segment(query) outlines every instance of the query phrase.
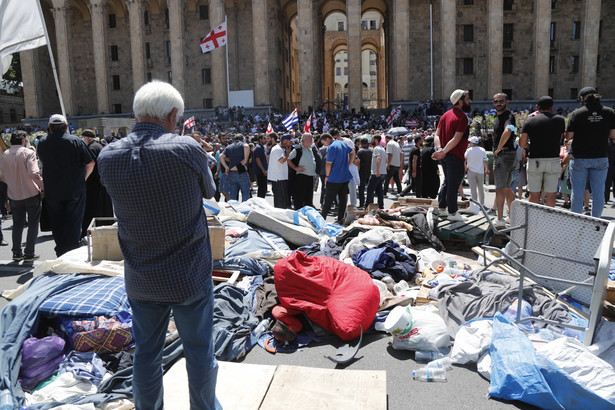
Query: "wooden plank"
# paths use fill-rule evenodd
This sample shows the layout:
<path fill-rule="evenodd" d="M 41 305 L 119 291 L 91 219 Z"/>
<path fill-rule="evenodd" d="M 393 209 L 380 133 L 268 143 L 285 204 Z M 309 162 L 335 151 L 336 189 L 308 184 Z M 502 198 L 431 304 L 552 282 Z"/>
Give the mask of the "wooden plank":
<path fill-rule="evenodd" d="M 237 363 L 218 361 L 219 365 L 216 388 L 216 396 L 224 409 L 251 410 L 259 409 L 275 373 L 276 366 Z M 190 409 L 188 380 L 185 365 L 185 359 L 181 358 L 163 377 L 165 409 Z"/>
<path fill-rule="evenodd" d="M 386 371 L 348 370 L 337 370 L 281 365 L 277 369 L 266 396 L 260 408 L 264 410 L 306 410 L 310 409 L 319 410 L 327 408 L 339 410 L 347 409 L 352 410 L 387 410 Z M 234 383 L 236 389 L 241 388 L 242 384 Z"/>

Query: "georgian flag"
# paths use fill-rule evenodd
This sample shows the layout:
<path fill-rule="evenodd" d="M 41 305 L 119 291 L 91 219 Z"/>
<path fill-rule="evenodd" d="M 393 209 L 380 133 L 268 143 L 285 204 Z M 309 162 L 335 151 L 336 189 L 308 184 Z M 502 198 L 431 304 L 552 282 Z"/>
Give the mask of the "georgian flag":
<path fill-rule="evenodd" d="M 295 110 L 287 117 L 282 121 L 282 123 L 287 130 L 290 131 L 293 127 L 294 125 L 298 124 L 298 118 L 297 109 L 293 109 Z"/>
<path fill-rule="evenodd" d="M 200 43 L 202 53 L 206 53 L 215 49 L 222 46 L 226 45 L 227 41 L 227 28 L 226 21 L 224 21 L 211 31 Z"/>
<path fill-rule="evenodd" d="M 311 126 L 312 114 L 310 114 L 310 116 L 306 122 L 304 128 L 304 133 L 310 133 Z"/>
<path fill-rule="evenodd" d="M 316 131 L 317 131 L 318 123 L 317 117 L 316 116 L 312 116 L 312 128 Z"/>
<path fill-rule="evenodd" d="M 325 117 L 323 125 L 323 132 L 327 132 L 329 130 L 329 126 L 328 119 Z"/>
<path fill-rule="evenodd" d="M 193 128 L 195 124 L 195 119 L 194 117 L 190 117 L 183 123 L 184 128 Z"/>
<path fill-rule="evenodd" d="M 389 124 L 390 124 L 400 115 L 401 111 L 401 105 L 399 106 L 393 110 L 391 112 L 386 121 L 388 125 Z"/>
<path fill-rule="evenodd" d="M 269 134 L 274 132 L 273 128 L 270 122 L 269 121 L 268 126 L 266 132 L 266 134 Z"/>

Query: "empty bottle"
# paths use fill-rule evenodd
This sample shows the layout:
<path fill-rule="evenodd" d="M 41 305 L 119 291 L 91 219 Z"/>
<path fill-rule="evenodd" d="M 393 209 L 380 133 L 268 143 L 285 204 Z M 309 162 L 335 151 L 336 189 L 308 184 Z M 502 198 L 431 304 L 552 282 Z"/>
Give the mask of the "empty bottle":
<path fill-rule="evenodd" d="M 447 380 L 446 374 L 446 370 L 442 368 L 430 368 L 424 367 L 417 370 L 413 370 L 412 374 L 414 380 L 431 382 L 446 382 Z"/>
<path fill-rule="evenodd" d="M 444 356 L 443 354 L 437 351 L 416 351 L 415 354 L 415 361 L 420 362 L 430 362 L 439 359 L 443 358 Z"/>
<path fill-rule="evenodd" d="M 443 357 L 443 358 L 431 361 L 425 365 L 426 368 L 430 368 L 434 369 L 438 368 L 448 370 L 452 369 L 452 362 L 450 358 L 448 357 Z"/>
<path fill-rule="evenodd" d="M 262 333 L 264 333 L 268 328 L 271 322 L 271 318 L 267 318 L 262 320 L 253 331 L 252 334 L 256 340 L 257 339 L 258 339 Z"/>

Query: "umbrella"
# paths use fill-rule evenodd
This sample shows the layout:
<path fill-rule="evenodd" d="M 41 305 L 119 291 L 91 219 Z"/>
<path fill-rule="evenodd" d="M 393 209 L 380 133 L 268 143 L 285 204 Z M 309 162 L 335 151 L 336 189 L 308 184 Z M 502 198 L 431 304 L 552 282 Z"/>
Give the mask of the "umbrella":
<path fill-rule="evenodd" d="M 390 129 L 389 129 L 386 134 L 394 136 L 403 135 L 410 133 L 410 131 L 405 127 L 394 127 Z"/>

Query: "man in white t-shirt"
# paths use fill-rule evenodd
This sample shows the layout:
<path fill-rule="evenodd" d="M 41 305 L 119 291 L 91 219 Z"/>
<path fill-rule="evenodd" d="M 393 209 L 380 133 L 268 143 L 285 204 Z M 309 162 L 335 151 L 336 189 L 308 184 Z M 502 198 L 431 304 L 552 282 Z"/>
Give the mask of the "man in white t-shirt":
<path fill-rule="evenodd" d="M 272 182 L 272 188 L 274 199 L 274 207 L 285 209 L 289 207 L 288 182 L 288 169 L 287 160 L 291 150 L 291 142 L 292 138 L 290 134 L 284 134 L 281 138 L 280 143 L 273 146 L 270 153 L 267 174 L 268 180 Z"/>
<path fill-rule="evenodd" d="M 468 139 L 469 146 L 464 155 L 466 162 L 466 166 L 465 166 L 472 199 L 476 200 L 484 206 L 484 189 L 483 187 L 485 174 L 488 174 L 488 159 L 485 151 L 482 147 L 478 146 L 480 139 L 475 136 Z"/>
<path fill-rule="evenodd" d="M 385 185 L 384 189 L 386 194 L 388 191 L 388 185 L 392 177 L 397 187 L 397 195 L 401 194 L 402 190 L 401 181 L 399 175 L 399 171 L 401 164 L 403 160 L 403 154 L 399 145 L 393 138 L 391 135 L 386 135 L 386 139 L 387 143 L 386 145 L 387 161 L 387 174 L 385 178 Z"/>
<path fill-rule="evenodd" d="M 373 150 L 371 164 L 371 174 L 367 189 L 366 207 L 372 203 L 375 195 L 377 196 L 378 204 L 380 209 L 384 209 L 384 200 L 383 187 L 385 180 L 385 176 L 387 172 L 386 161 L 387 156 L 386 152 L 380 143 L 381 139 L 381 135 L 374 135 L 372 138 Z"/>

